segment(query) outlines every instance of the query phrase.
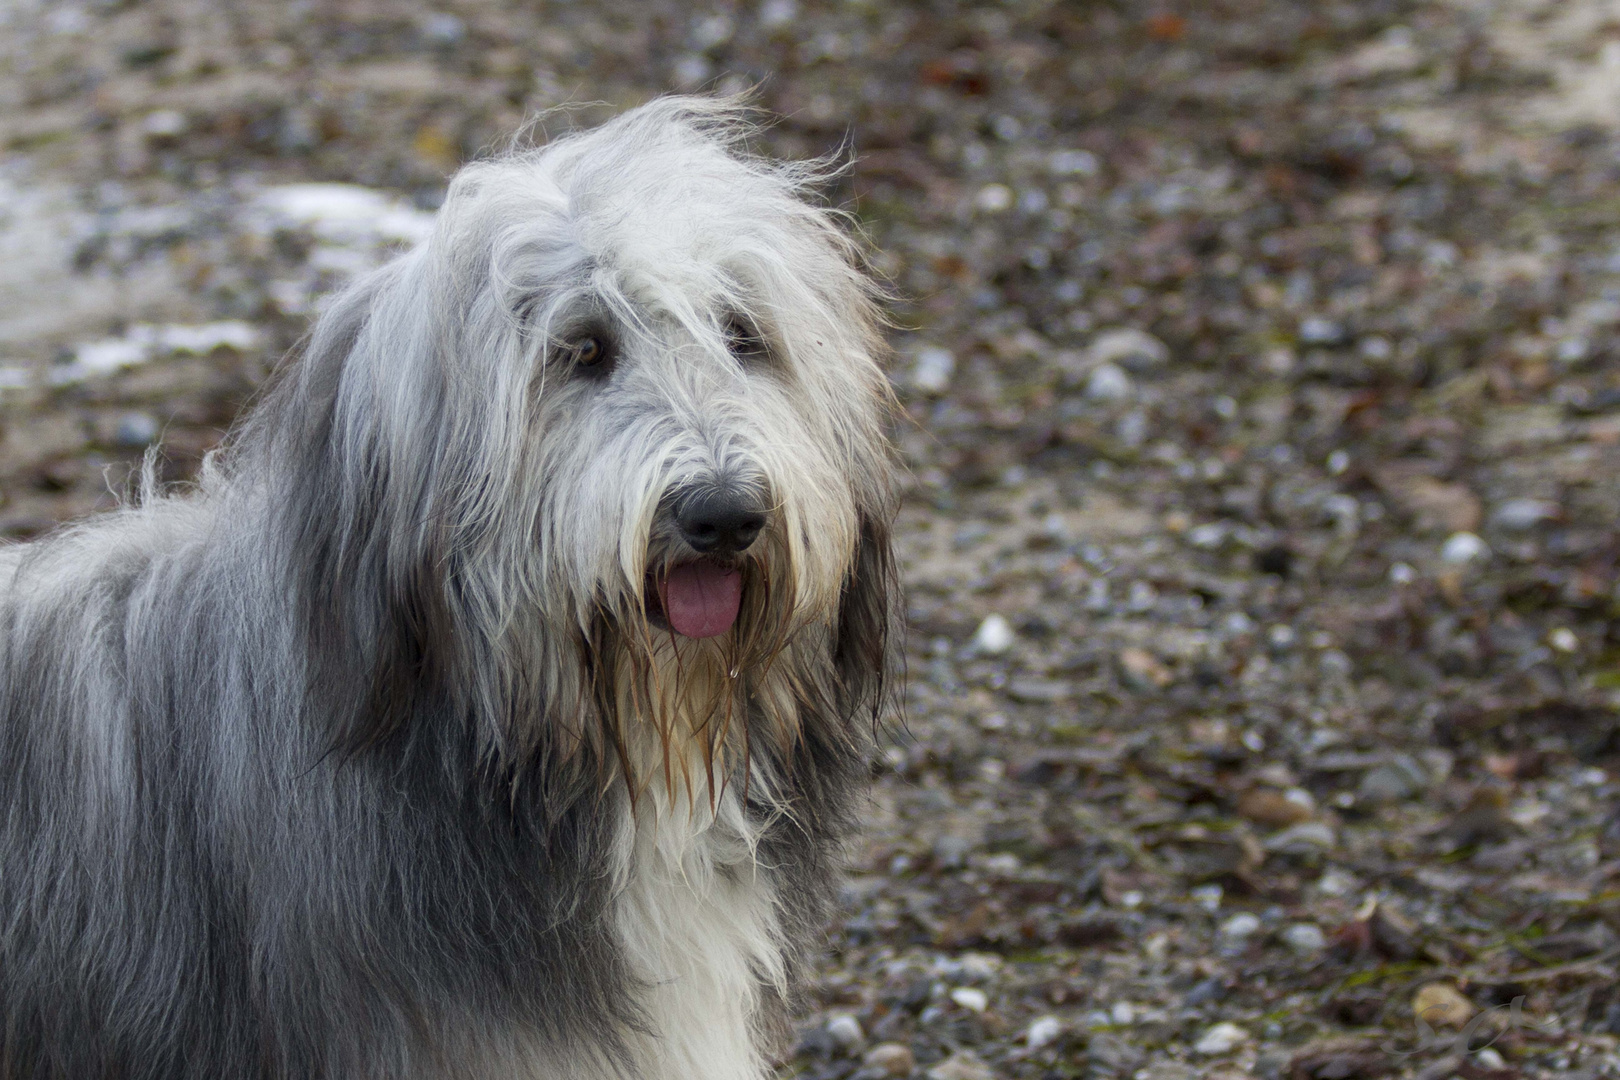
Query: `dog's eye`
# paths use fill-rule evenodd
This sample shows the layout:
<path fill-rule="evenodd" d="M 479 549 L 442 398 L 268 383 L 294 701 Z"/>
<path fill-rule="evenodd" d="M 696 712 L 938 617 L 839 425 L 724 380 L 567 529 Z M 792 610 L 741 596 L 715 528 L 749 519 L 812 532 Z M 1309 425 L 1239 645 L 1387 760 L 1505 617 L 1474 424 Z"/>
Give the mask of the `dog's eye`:
<path fill-rule="evenodd" d="M 741 317 L 733 316 L 725 324 L 724 333 L 728 349 L 736 359 L 744 363 L 757 362 L 768 358 L 769 351 L 764 339 L 757 329 Z"/>
<path fill-rule="evenodd" d="M 607 357 L 608 352 L 605 342 L 599 337 L 593 335 L 583 337 L 573 341 L 564 346 L 564 354 L 575 367 L 590 368 L 600 365 Z"/>

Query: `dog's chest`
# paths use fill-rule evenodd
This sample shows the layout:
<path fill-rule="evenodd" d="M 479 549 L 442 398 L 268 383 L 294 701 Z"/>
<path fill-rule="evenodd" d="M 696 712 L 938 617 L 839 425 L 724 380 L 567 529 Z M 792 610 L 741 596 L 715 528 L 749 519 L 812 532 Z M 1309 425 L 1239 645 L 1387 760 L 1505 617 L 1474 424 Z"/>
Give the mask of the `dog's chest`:
<path fill-rule="evenodd" d="M 634 1046 L 644 1076 L 653 1080 L 755 1080 L 765 1073 L 755 1043 L 763 994 L 784 984 L 783 945 L 774 888 L 768 872 L 754 857 L 751 829 L 733 795 L 727 792 L 712 810 L 706 801 L 644 799 L 633 818 L 627 810 L 619 838 L 615 924 L 626 959 L 642 986 L 640 1003 L 654 1029 Z"/>

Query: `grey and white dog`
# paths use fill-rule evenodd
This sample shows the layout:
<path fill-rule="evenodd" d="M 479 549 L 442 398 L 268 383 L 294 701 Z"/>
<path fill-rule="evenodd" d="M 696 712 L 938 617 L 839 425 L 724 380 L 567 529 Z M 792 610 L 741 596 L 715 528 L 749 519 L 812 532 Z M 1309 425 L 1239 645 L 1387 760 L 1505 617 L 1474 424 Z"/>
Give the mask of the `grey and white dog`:
<path fill-rule="evenodd" d="M 483 1080 L 754 1080 L 764 1075 L 798 957 L 823 916 L 839 844 L 850 828 L 897 642 L 888 397 L 873 292 L 841 220 L 811 196 L 825 169 L 765 162 L 745 151 L 746 113 L 729 101 L 668 97 L 548 145 L 467 166 L 455 177 L 430 239 L 335 298 L 299 359 L 285 369 L 198 482 L 0 554 L 0 1076 L 9 1080 Z"/>

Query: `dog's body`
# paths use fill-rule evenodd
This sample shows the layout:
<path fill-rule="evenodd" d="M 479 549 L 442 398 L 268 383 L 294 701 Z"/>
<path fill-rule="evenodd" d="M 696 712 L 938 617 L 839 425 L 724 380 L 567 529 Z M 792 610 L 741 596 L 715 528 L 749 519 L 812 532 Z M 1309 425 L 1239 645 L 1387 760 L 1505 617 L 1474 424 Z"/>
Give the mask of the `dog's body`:
<path fill-rule="evenodd" d="M 895 645 L 887 404 L 870 293 L 832 216 L 801 198 L 813 174 L 740 155 L 736 108 L 707 100 L 665 99 L 550 147 L 468 167 L 453 183 L 432 240 L 342 294 L 194 493 L 158 497 L 0 555 L 0 1079 L 435 1080 L 454 1078 L 757 1080 L 798 952 L 820 922 Z"/>

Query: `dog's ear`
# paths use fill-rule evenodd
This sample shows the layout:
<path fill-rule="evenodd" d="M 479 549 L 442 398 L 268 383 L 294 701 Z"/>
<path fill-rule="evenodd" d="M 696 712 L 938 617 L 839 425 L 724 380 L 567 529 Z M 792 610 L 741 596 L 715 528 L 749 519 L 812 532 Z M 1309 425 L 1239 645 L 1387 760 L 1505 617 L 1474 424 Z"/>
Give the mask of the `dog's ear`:
<path fill-rule="evenodd" d="M 335 753 L 350 754 L 390 738 L 451 682 L 457 644 L 442 528 L 421 512 L 423 476 L 394 476 L 372 412 L 342 400 L 374 373 L 375 333 L 368 329 L 400 271 L 392 266 L 365 279 L 340 295 L 318 322 L 303 353 L 274 376 L 261 407 L 255 411 L 240 439 L 270 457 L 258 471 L 275 479 L 273 523 L 302 633 L 310 700 L 323 704 L 330 729 L 321 733 Z"/>
<path fill-rule="evenodd" d="M 898 681 L 903 631 L 901 593 L 892 543 L 891 516 L 887 511 L 862 512 L 855 556 L 840 600 L 832 655 L 839 686 L 838 714 L 850 722 L 863 717 L 876 726 L 882 719 Z"/>

